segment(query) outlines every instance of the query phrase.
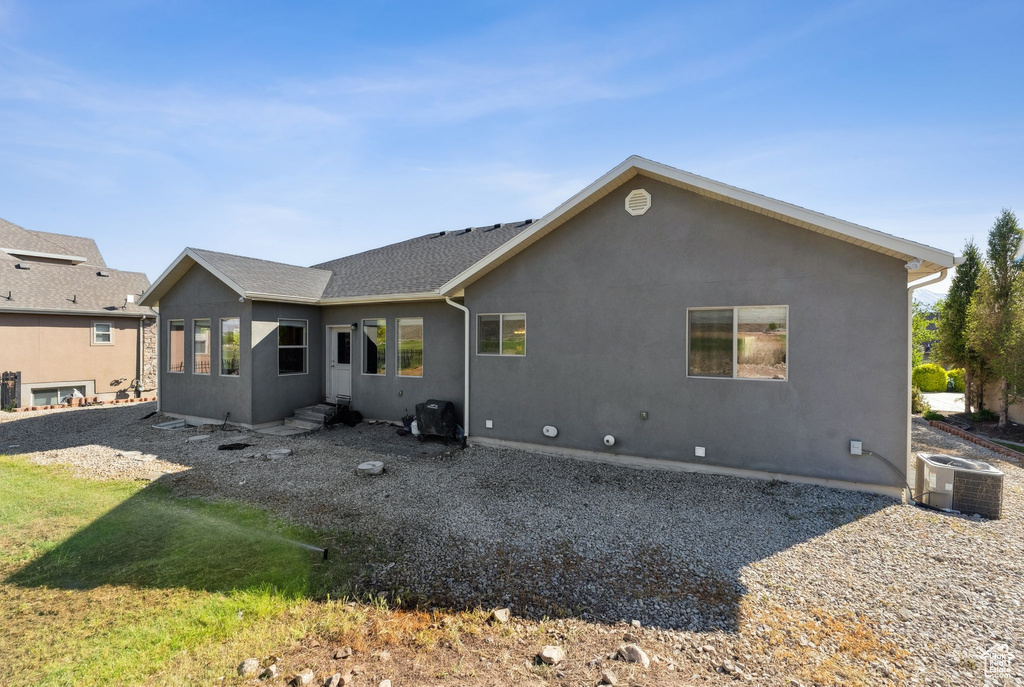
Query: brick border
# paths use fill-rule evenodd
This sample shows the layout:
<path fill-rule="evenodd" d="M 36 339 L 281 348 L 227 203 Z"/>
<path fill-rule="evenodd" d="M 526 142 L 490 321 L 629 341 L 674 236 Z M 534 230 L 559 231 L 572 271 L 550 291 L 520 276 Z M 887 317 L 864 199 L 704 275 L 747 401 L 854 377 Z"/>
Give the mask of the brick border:
<path fill-rule="evenodd" d="M 83 407 L 101 405 L 116 405 L 136 403 L 142 403 L 155 401 L 156 397 L 129 398 L 104 401 L 99 400 L 95 397 L 73 398 L 71 404 L 63 404 L 39 406 L 30 406 L 14 408 L 11 412 L 27 412 L 40 410 L 61 409 L 72 407 Z"/>
<path fill-rule="evenodd" d="M 1014 462 L 1019 462 L 1024 458 L 1024 454 L 1013 450 L 941 421 L 931 420 L 929 422 L 930 426 L 941 430 L 1014 460 Z"/>

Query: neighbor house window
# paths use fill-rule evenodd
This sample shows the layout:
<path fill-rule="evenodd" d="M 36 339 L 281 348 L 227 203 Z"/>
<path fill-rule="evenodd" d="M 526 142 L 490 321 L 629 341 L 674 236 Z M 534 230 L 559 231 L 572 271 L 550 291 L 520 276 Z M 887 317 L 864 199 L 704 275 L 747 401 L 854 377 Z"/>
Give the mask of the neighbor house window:
<path fill-rule="evenodd" d="M 397 343 L 398 351 L 398 375 L 402 376 L 417 377 L 423 377 L 423 318 L 397 318 L 397 325 L 398 339 Z"/>
<path fill-rule="evenodd" d="M 363 337 L 363 373 L 370 375 L 386 375 L 386 319 L 368 319 L 362 321 Z"/>
<path fill-rule="evenodd" d="M 174 373 L 184 373 L 184 320 L 168 320 L 168 371 Z"/>
<path fill-rule="evenodd" d="M 283 375 L 290 374 L 304 374 L 307 370 L 307 322 L 303 320 L 279 320 L 279 356 L 279 374 Z"/>
<path fill-rule="evenodd" d="M 687 372 L 688 376 L 787 380 L 788 330 L 788 306 L 752 306 L 748 307 L 711 308 L 692 309 L 688 311 L 688 353 Z"/>
<path fill-rule="evenodd" d="M 200 320 L 193 320 L 193 372 L 197 374 L 210 374 L 210 332 L 211 326 L 209 318 Z"/>
<path fill-rule="evenodd" d="M 526 351 L 526 315 L 522 313 L 516 314 L 484 314 L 478 316 L 478 354 L 485 355 L 524 356 Z"/>
<path fill-rule="evenodd" d="M 36 406 L 53 405 L 64 403 L 70 398 L 82 398 L 85 394 L 85 386 L 73 386 L 71 387 L 64 387 L 32 390 L 32 405 Z"/>
<path fill-rule="evenodd" d="M 220 375 L 225 376 L 239 376 L 240 347 L 240 323 L 239 318 L 222 318 L 220 322 Z"/>
<path fill-rule="evenodd" d="M 113 344 L 112 340 L 113 332 L 111 323 L 106 323 L 94 322 L 92 326 L 92 344 Z"/>

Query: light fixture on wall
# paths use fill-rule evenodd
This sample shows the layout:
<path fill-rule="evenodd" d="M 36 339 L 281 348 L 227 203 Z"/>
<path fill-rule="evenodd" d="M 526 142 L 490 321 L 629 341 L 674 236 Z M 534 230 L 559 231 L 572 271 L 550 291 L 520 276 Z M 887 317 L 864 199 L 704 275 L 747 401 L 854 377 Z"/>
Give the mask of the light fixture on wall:
<path fill-rule="evenodd" d="M 353 330 L 358 329 L 358 322 L 352 322 L 350 326 Z"/>

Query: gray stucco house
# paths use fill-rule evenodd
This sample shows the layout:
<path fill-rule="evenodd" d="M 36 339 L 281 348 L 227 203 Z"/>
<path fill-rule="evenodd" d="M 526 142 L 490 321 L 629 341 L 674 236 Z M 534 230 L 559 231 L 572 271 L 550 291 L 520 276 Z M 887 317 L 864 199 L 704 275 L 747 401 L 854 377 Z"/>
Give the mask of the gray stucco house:
<path fill-rule="evenodd" d="M 163 412 L 202 421 L 231 421 L 251 428 L 280 422 L 296 409 L 346 396 L 368 418 L 396 420 L 430 397 L 455 401 L 471 443 L 516 446 L 582 458 L 765 478 L 772 477 L 898 494 L 909 453 L 909 309 L 912 289 L 941 278 L 956 259 L 949 253 L 633 156 L 540 219 L 432 234 L 306 268 L 188 248 L 143 295 L 142 304 L 159 307 L 161 334 L 160 401 Z M 850 455 L 851 439 L 897 464 L 895 471 L 873 457 Z"/>

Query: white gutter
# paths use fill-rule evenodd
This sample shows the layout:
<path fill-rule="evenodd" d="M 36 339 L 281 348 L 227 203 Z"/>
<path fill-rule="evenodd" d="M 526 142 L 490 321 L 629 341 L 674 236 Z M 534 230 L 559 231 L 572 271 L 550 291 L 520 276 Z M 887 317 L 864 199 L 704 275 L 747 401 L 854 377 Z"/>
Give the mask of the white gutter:
<path fill-rule="evenodd" d="M 450 305 L 464 312 L 464 425 L 464 437 L 469 438 L 470 406 L 470 310 L 464 305 L 456 303 L 449 297 L 445 297 L 445 301 Z"/>

